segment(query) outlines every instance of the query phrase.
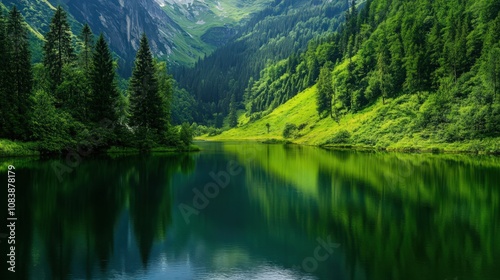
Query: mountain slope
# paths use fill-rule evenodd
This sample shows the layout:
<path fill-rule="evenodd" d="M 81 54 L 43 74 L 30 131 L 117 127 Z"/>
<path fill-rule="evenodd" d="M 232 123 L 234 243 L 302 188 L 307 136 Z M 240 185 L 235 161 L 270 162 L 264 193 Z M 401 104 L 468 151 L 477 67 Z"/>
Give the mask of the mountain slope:
<path fill-rule="evenodd" d="M 202 1 L 196 0 L 156 0 L 170 17 L 180 25 L 191 35 L 195 38 L 208 45 L 204 46 L 208 49 L 222 45 L 230 39 L 237 31 L 237 27 L 250 17 L 251 14 L 256 13 L 268 6 L 273 0 L 261 0 L 245 1 L 223 0 L 219 1 L 211 0 L 206 0 Z"/>
<path fill-rule="evenodd" d="M 458 142 L 447 142 L 433 137 L 436 132 L 431 129 L 414 131 L 410 125 L 417 115 L 421 105 L 418 101 L 416 96 L 405 95 L 384 105 L 381 100 L 369 107 L 354 114 L 348 114 L 337 123 L 330 118 L 320 118 L 317 113 L 315 101 L 317 92 L 316 85 L 297 95 L 285 103 L 275 108 L 272 112 L 258 120 L 250 122 L 242 113 L 239 119 L 240 125 L 236 128 L 225 131 L 216 136 L 199 136 L 198 140 L 223 141 L 245 140 L 256 141 L 290 141 L 294 143 L 308 145 L 321 145 L 341 147 L 372 148 L 402 151 L 424 151 L 500 153 L 500 137 L 488 137 L 481 139 L 471 139 Z M 283 132 L 287 124 L 294 124 L 297 128 L 292 134 L 292 138 L 284 138 Z M 267 134 L 267 123 L 271 129 Z"/>
<path fill-rule="evenodd" d="M 316 65 L 317 72 L 321 72 L 315 88 L 310 88 L 277 107 L 283 101 L 262 103 L 265 113 L 251 111 L 253 106 L 247 106 L 248 111 L 239 117 L 240 127 L 226 132 L 215 139 L 242 138 L 264 139 L 269 138 L 287 139 L 295 142 L 318 145 L 351 145 L 395 149 L 436 149 L 494 153 L 500 152 L 500 17 L 500 3 L 492 0 L 472 1 L 455 0 L 449 1 L 396 1 L 371 0 L 360 12 L 352 6 L 341 32 L 311 49 L 327 51 L 329 43 L 338 46 L 339 55 L 330 56 L 323 66 Z M 285 79 L 292 74 L 291 69 L 285 69 L 256 84 L 266 86 Z M 282 92 L 287 83 L 276 83 L 273 91 L 265 91 L 264 100 L 276 98 L 276 92 Z M 260 94 L 258 90 L 247 102 L 251 105 Z M 314 57 L 319 57 L 322 52 L 309 52 Z M 267 135 L 267 124 L 271 125 L 271 132 Z M 326 107 L 322 102 L 326 98 Z"/>
<path fill-rule="evenodd" d="M 263 9 L 271 0 L 262 0 L 243 2 L 239 0 L 213 1 L 139 0 L 88 0 L 84 1 L 74 0 L 3 0 L 3 4 L 8 8 L 15 4 L 24 16 L 34 35 L 40 40 L 47 31 L 56 6 L 60 4 L 68 11 L 74 35 L 79 33 L 83 24 L 88 23 L 95 34 L 103 33 L 110 44 L 111 49 L 120 57 L 120 73 L 127 77 L 130 73 L 133 59 L 140 39 L 140 35 L 144 32 L 149 38 L 152 50 L 157 57 L 168 60 L 173 65 L 192 65 L 199 57 L 212 52 L 217 47 L 223 44 L 236 33 L 236 28 L 241 21 L 249 17 L 250 13 Z"/>
<path fill-rule="evenodd" d="M 234 94 L 237 103 L 242 100 L 245 89 L 249 83 L 250 79 L 258 79 L 261 71 L 267 65 L 271 65 L 290 55 L 304 50 L 310 40 L 334 32 L 342 20 L 343 13 L 347 7 L 345 1 L 317 0 L 313 1 L 305 0 L 290 1 L 284 0 L 275 0 L 271 6 L 254 15 L 241 30 L 236 38 L 199 62 L 192 68 L 186 68 L 176 69 L 174 75 L 179 84 L 193 94 L 200 103 L 200 116 L 197 121 L 205 122 L 209 119 L 212 124 L 220 126 L 221 115 L 227 115 L 231 98 Z"/>

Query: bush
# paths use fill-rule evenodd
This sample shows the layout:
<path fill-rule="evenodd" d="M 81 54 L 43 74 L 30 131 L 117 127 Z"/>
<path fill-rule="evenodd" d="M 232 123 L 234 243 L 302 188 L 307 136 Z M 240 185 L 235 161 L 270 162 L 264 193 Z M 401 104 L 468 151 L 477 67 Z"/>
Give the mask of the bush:
<path fill-rule="evenodd" d="M 256 113 L 253 113 L 250 117 L 250 122 L 256 121 L 260 119 L 262 117 L 262 113 L 260 112 Z"/>
<path fill-rule="evenodd" d="M 192 142 L 193 138 L 192 133 L 190 127 L 188 123 L 183 123 L 180 130 L 179 137 L 182 143 L 185 147 L 189 147 Z"/>
<path fill-rule="evenodd" d="M 208 130 L 208 136 L 215 136 L 220 134 L 224 131 L 222 129 L 218 129 L 213 127 L 210 127 Z"/>
<path fill-rule="evenodd" d="M 347 144 L 350 142 L 351 134 L 346 130 L 340 130 L 340 131 L 333 135 L 333 137 L 328 140 L 326 144 Z"/>
<path fill-rule="evenodd" d="M 291 123 L 287 123 L 283 131 L 283 137 L 286 138 L 291 138 L 296 136 L 296 133 L 298 129 L 296 125 Z"/>
<path fill-rule="evenodd" d="M 154 147 L 156 146 L 159 141 L 158 140 L 158 136 L 157 132 L 151 129 L 141 127 L 135 131 L 134 134 L 134 147 L 140 150 L 141 151 L 149 151 Z"/>
<path fill-rule="evenodd" d="M 170 125 L 169 125 L 163 135 L 163 139 L 162 144 L 166 146 L 173 147 L 180 146 L 182 145 L 179 134 L 178 128 L 174 126 Z"/>
<path fill-rule="evenodd" d="M 307 123 L 303 123 L 298 126 L 298 130 L 303 130 L 307 125 Z"/>

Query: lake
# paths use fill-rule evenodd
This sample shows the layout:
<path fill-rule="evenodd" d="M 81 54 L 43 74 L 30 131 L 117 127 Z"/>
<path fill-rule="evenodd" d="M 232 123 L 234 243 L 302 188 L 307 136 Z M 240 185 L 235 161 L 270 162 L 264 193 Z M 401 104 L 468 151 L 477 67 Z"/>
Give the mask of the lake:
<path fill-rule="evenodd" d="M 69 166 L 64 159 L 0 159 L 0 173 L 6 182 L 8 164 L 16 166 L 16 273 L 10 273 L 3 266 L 3 279 L 347 279 L 500 279 L 500 158 L 491 156 L 416 154 L 348 151 L 330 151 L 315 147 L 277 144 L 273 145 L 239 142 L 197 142 L 203 151 L 191 154 L 163 154 L 139 156 L 117 155 L 113 156 L 85 157 Z M 4 266 L 8 248 L 4 234 L 1 245 Z"/>

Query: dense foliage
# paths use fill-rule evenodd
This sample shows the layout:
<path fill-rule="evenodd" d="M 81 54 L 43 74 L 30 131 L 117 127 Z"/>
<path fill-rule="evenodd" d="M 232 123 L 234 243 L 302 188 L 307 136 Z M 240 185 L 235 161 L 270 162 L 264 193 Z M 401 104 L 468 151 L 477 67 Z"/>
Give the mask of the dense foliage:
<path fill-rule="evenodd" d="M 28 120 L 25 116 L 29 113 L 32 101 L 31 98 L 31 91 L 33 84 L 33 75 L 30 62 L 31 56 L 29 48 L 28 37 L 22 17 L 18 10 L 14 7 L 9 13 L 6 20 L 0 13 L 0 60 L 2 64 L 0 68 L 0 130 L 0 138 L 9 135 L 11 139 L 20 140 L 27 140 L 29 137 L 28 124 Z"/>
<path fill-rule="evenodd" d="M 57 8 L 45 38 L 43 49 L 43 63 L 31 64 L 31 60 L 27 27 L 18 10 L 13 6 L 7 18 L 0 14 L 0 58 L 3 64 L 0 71 L 0 138 L 35 142 L 40 152 L 59 152 L 65 150 L 80 150 L 84 146 L 86 151 L 97 151 L 108 148 L 113 145 L 134 147 L 147 150 L 159 145 L 182 146 L 178 131 L 170 125 L 170 105 L 172 97 L 171 77 L 166 73 L 166 63 L 154 62 L 145 34 L 142 38 L 129 88 L 127 92 L 120 91 L 117 84 L 116 63 L 102 33 L 94 44 L 94 37 L 89 27 L 85 25 L 79 37 L 80 41 L 74 43 L 66 13 L 61 7 Z M 191 132 L 185 130 L 183 141 L 189 143 Z"/>
<path fill-rule="evenodd" d="M 402 95 L 417 96 L 417 101 L 408 109 L 414 117 L 406 123 L 413 131 L 426 130 L 436 131 L 437 138 L 447 141 L 455 141 L 500 135 L 500 99 L 498 95 L 500 76 L 500 5 L 498 1 L 490 0 L 475 1 L 457 0 L 453 1 L 369 0 L 361 9 L 353 0 L 345 16 L 345 21 L 340 31 L 323 40 L 312 41 L 305 52 L 300 55 L 293 55 L 263 70 L 259 79 L 250 83 L 245 93 L 247 112 L 251 119 L 258 119 L 289 99 L 303 89 L 317 82 L 317 106 L 319 115 L 330 115 L 336 122 L 348 113 L 355 113 L 369 106 L 381 98 L 384 104 L 389 99 L 394 100 Z"/>
<path fill-rule="evenodd" d="M 185 68 L 175 69 L 174 75 L 180 86 L 193 94 L 198 103 L 198 110 L 199 114 L 195 117 L 195 121 L 220 127 L 223 123 L 221 119 L 229 115 L 231 98 L 234 95 L 238 109 L 241 104 L 245 90 L 249 84 L 253 85 L 253 81 L 267 74 L 261 72 L 266 66 L 273 65 L 278 61 L 287 57 L 294 53 L 302 51 L 306 48 L 309 41 L 315 37 L 334 32 L 339 25 L 342 12 L 347 8 L 345 1 L 317 1 L 303 0 L 298 1 L 276 0 L 269 7 L 254 15 L 240 30 L 235 39 L 218 49 L 212 54 L 197 62 L 194 68 Z M 307 76 L 309 86 L 317 77 L 317 73 L 309 73 L 310 67 L 306 67 L 300 74 Z M 303 88 L 302 83 L 294 82 L 285 91 L 297 91 L 289 88 Z M 288 66 L 295 68 L 294 61 Z"/>

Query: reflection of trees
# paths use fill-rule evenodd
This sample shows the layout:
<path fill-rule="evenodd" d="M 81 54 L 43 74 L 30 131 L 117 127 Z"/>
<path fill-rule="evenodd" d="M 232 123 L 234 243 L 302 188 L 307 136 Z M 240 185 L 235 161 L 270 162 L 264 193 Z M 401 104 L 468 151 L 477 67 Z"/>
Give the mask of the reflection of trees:
<path fill-rule="evenodd" d="M 457 275 L 469 277 L 500 275 L 500 268 L 493 263 L 500 255 L 500 235 L 494 233 L 500 230 L 498 173 L 500 169 L 500 159 L 491 157 L 475 158 L 470 156 L 389 154 L 321 151 L 317 149 L 292 149 L 274 145 L 269 151 L 259 153 L 256 159 L 257 167 L 246 166 L 247 185 L 259 185 L 265 182 L 280 181 L 268 184 L 266 188 L 249 188 L 250 195 L 258 202 L 268 224 L 280 224 L 279 229 L 301 228 L 312 239 L 321 236 L 332 235 L 332 239 L 340 242 L 352 274 L 360 264 L 370 279 L 404 279 L 451 278 Z M 285 190 L 290 186 L 302 195 L 294 196 Z M 286 236 L 286 232 L 274 232 L 278 240 Z M 238 155 L 238 149 L 228 149 L 227 151 Z"/>
<path fill-rule="evenodd" d="M 125 207 L 129 207 L 143 262 L 147 262 L 147 257 L 154 241 L 166 235 L 165 229 L 171 220 L 170 176 L 180 168 L 181 162 L 185 166 L 184 170 L 189 171 L 193 164 L 189 156 L 163 155 L 147 157 L 122 157 L 115 160 L 105 159 L 86 159 L 70 174 L 66 174 L 62 182 L 58 181 L 51 166 L 51 162 L 36 162 L 25 170 L 23 176 L 31 177 L 25 185 L 32 186 L 33 200 L 30 211 L 34 216 L 36 226 L 50 269 L 49 277 L 55 279 L 64 279 L 69 277 L 73 264 L 78 263 L 78 268 L 85 272 L 87 278 L 91 278 L 97 264 L 104 274 L 113 253 L 114 232 L 118 217 Z M 22 237 L 23 243 L 30 239 Z M 26 195 L 27 202 L 31 202 Z M 22 231 L 28 233 L 32 230 Z"/>
<path fill-rule="evenodd" d="M 171 194 L 170 187 L 172 174 L 181 166 L 184 170 L 189 170 L 189 164 L 186 164 L 186 159 L 184 156 L 181 161 L 179 157 L 172 156 L 166 157 L 151 157 L 143 158 L 135 164 L 135 176 L 128 181 L 130 192 L 130 208 L 131 216 L 134 226 L 135 234 L 139 247 L 142 261 L 144 266 L 147 266 L 149 256 L 154 240 L 163 238 L 167 232 L 164 231 L 171 222 Z"/>

